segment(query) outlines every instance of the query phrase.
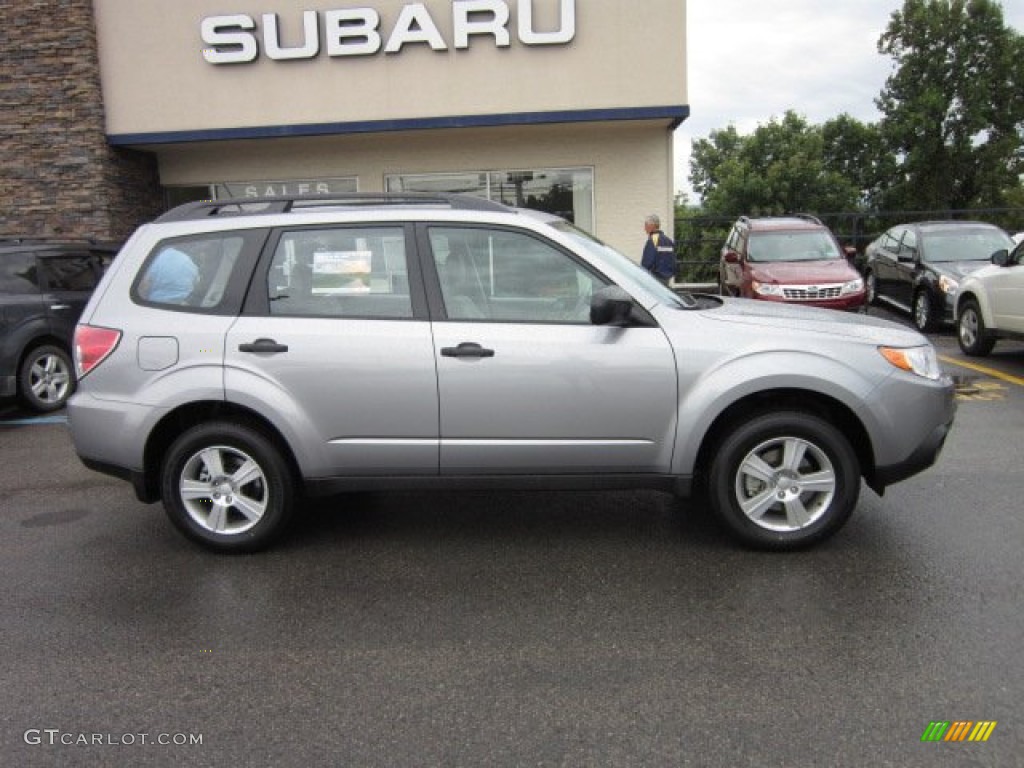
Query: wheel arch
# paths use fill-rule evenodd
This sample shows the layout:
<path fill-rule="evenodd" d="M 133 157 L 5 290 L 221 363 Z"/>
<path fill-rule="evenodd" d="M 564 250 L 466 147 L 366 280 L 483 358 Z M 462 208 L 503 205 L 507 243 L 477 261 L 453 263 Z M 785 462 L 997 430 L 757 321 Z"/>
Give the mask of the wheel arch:
<path fill-rule="evenodd" d="M 43 346 L 53 346 L 59 348 L 71 357 L 72 352 L 67 341 L 56 335 L 48 331 L 42 333 L 31 335 L 27 335 L 23 338 L 19 340 L 19 348 L 16 356 L 17 364 L 16 370 L 20 372 L 23 365 L 30 354 L 36 349 Z"/>
<path fill-rule="evenodd" d="M 174 440 L 185 431 L 198 423 L 215 420 L 230 422 L 255 430 L 269 440 L 280 453 L 293 478 L 299 483 L 302 477 L 298 462 L 286 439 L 274 425 L 259 413 L 238 404 L 222 401 L 201 401 L 184 404 L 172 410 L 161 418 L 151 431 L 145 445 L 143 457 L 144 470 L 141 489 L 137 488 L 140 497 L 147 501 L 157 501 L 160 497 L 160 482 L 163 459 Z"/>
<path fill-rule="evenodd" d="M 874 476 L 875 458 L 870 438 L 864 425 L 851 408 L 839 400 L 823 393 L 796 388 L 765 389 L 745 396 L 734 402 L 717 415 L 705 433 L 695 462 L 694 473 L 698 484 L 704 484 L 712 460 L 722 442 L 738 423 L 760 414 L 790 410 L 815 415 L 835 425 L 849 441 L 857 457 L 861 473 L 871 485 Z"/>
<path fill-rule="evenodd" d="M 987 299 L 987 295 L 982 291 L 978 291 L 974 285 L 969 285 L 965 288 L 962 288 L 958 294 L 956 300 L 954 321 L 958 322 L 963 307 L 968 300 L 973 300 L 978 308 L 984 323 L 987 328 L 991 328 L 993 324 L 993 319 Z"/>

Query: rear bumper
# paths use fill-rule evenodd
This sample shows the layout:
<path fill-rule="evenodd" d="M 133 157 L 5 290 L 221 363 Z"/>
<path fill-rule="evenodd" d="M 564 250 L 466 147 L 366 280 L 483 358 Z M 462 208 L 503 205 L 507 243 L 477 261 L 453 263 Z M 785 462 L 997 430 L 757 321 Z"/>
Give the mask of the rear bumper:
<path fill-rule="evenodd" d="M 67 408 L 70 431 L 75 450 L 83 464 L 92 470 L 130 481 L 141 501 L 153 501 L 152 494 L 145 491 L 147 485 L 144 480 L 144 446 L 139 436 L 148 435 L 159 414 L 156 409 L 132 403 L 100 400 L 81 390 L 70 398 Z"/>
<path fill-rule="evenodd" d="M 126 468 L 91 459 L 80 457 L 81 461 L 88 469 L 130 482 L 139 501 L 146 503 L 152 503 L 159 500 L 159 495 L 154 493 L 153 489 L 147 485 L 144 473 Z"/>

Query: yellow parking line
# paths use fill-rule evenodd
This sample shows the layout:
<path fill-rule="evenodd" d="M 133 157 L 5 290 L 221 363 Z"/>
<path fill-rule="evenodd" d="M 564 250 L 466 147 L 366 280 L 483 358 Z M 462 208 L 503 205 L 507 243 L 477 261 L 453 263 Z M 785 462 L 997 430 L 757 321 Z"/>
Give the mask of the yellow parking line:
<path fill-rule="evenodd" d="M 966 362 L 946 356 L 938 356 L 942 362 L 952 365 L 969 369 L 985 375 L 1005 381 L 1015 385 L 1024 387 L 1024 378 L 1016 377 L 997 370 L 976 364 Z"/>

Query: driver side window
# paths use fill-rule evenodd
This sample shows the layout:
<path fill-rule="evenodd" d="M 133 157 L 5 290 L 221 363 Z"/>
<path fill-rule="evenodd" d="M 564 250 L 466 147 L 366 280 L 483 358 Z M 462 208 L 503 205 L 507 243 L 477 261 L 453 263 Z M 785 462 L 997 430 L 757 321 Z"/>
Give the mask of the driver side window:
<path fill-rule="evenodd" d="M 608 284 L 561 250 L 545 241 L 525 233 L 484 228 L 430 227 L 429 237 L 449 320 L 561 324 L 589 324 L 591 295 Z"/>

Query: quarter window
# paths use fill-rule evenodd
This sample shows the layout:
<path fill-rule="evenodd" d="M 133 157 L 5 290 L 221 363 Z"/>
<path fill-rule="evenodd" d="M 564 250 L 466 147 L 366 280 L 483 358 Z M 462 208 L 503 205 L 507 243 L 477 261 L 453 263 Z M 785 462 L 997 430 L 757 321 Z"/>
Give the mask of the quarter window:
<path fill-rule="evenodd" d="M 47 289 L 54 291 L 89 291 L 94 288 L 106 265 L 101 262 L 101 257 L 88 254 L 70 254 L 66 255 L 47 257 L 39 261 L 46 278 Z M 109 264 L 109 256 L 105 261 Z"/>
<path fill-rule="evenodd" d="M 917 252 L 917 241 L 916 234 L 911 230 L 907 230 L 902 240 L 900 250 L 900 256 L 902 257 L 911 259 L 915 257 Z"/>
<path fill-rule="evenodd" d="M 134 290 L 134 296 L 143 302 L 157 305 L 214 311 L 220 308 L 246 241 L 246 235 L 241 234 L 185 238 L 162 242 L 149 256 Z"/>
<path fill-rule="evenodd" d="M 290 231 L 281 235 L 269 271 L 268 288 L 270 315 L 325 317 L 408 318 L 413 316 L 409 285 L 404 230 L 400 227 L 361 227 Z"/>

